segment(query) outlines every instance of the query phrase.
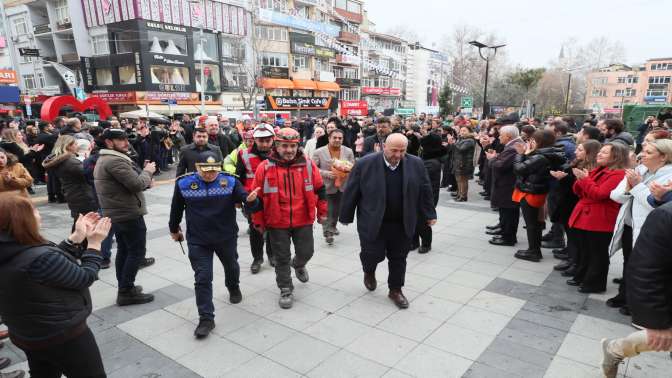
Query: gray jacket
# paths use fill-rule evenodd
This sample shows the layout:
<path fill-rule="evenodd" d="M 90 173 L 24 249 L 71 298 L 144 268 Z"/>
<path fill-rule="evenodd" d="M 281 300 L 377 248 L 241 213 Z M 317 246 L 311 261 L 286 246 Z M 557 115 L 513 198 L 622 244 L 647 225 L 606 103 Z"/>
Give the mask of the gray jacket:
<path fill-rule="evenodd" d="M 102 211 L 104 216 L 111 218 L 112 222 L 121 222 L 136 219 L 147 214 L 146 203 L 143 193 L 150 186 L 152 178 L 149 172 L 140 169 L 129 156 L 113 150 L 102 149 L 94 171 L 94 177 L 95 187 Z"/>
<path fill-rule="evenodd" d="M 327 145 L 319 148 L 315 150 L 311 158 L 319 169 L 322 176 L 327 194 L 334 194 L 339 191 L 343 192 L 347 182 L 347 178 L 342 184 L 340 188 L 336 188 L 334 179 L 325 176 L 325 172 L 331 172 L 332 164 L 333 159 L 332 159 Z M 340 155 L 339 159 L 348 161 L 354 164 L 355 162 L 355 158 L 352 149 L 341 145 Z"/>

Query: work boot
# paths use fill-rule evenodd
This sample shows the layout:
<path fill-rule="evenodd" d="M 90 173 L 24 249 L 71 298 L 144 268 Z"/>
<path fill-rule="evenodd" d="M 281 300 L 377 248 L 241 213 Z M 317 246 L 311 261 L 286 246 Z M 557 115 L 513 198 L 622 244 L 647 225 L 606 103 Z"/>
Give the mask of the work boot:
<path fill-rule="evenodd" d="M 237 286 L 232 288 L 228 288 L 229 294 L 229 300 L 231 304 L 236 304 L 241 302 L 242 300 L 242 294 L 240 290 L 239 286 Z"/>
<path fill-rule="evenodd" d="M 263 260 L 259 259 L 255 259 L 252 263 L 250 269 L 252 274 L 258 274 L 261 268 L 261 264 L 263 263 Z"/>
<path fill-rule="evenodd" d="M 117 299 L 117 305 L 123 306 L 148 303 L 154 301 L 154 295 L 142 293 L 142 288 L 138 286 L 128 289 L 119 289 Z"/>
<path fill-rule="evenodd" d="M 364 272 L 364 284 L 366 288 L 370 291 L 372 291 L 376 290 L 377 286 L 377 281 L 375 276 L 375 272 L 369 273 Z"/>
<path fill-rule="evenodd" d="M 296 267 L 294 263 L 294 260 L 292 260 L 292 266 L 294 267 L 295 271 L 296 278 L 300 281 L 304 283 L 308 282 L 309 280 L 309 276 L 306 268 L 305 267 Z"/>
<path fill-rule="evenodd" d="M 154 264 L 155 263 L 155 259 L 151 257 L 147 258 L 144 258 L 142 261 L 141 259 L 138 269 L 142 269 L 150 266 Z"/>
<path fill-rule="evenodd" d="M 215 328 L 215 324 L 214 320 L 210 319 L 201 319 L 200 318 L 199 323 L 194 332 L 194 336 L 198 339 L 202 339 L 208 336 L 213 329 Z"/>
<path fill-rule="evenodd" d="M 283 309 L 289 309 L 292 307 L 293 303 L 293 297 L 292 290 L 288 288 L 281 288 L 281 291 L 279 301 L 279 306 Z"/>
<path fill-rule="evenodd" d="M 620 364 L 624 359 L 610 352 L 608 347 L 611 340 L 607 339 L 602 339 L 601 342 L 602 347 L 603 357 L 601 365 L 603 373 L 606 378 L 616 378 L 618 374 L 618 369 Z"/>

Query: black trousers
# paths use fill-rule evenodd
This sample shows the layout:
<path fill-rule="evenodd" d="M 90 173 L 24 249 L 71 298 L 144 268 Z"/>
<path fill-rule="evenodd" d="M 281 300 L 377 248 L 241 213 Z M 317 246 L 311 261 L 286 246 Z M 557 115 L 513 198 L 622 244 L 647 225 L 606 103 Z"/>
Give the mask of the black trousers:
<path fill-rule="evenodd" d="M 419 221 L 416 227 L 416 231 L 412 241 L 412 245 L 420 245 L 431 248 L 433 238 L 432 227 L 428 226 L 426 220 L 419 220 Z"/>
<path fill-rule="evenodd" d="M 272 255 L 271 244 L 269 238 L 268 233 L 263 233 L 259 232 L 256 228 L 254 228 L 251 221 L 251 217 L 247 216 L 248 220 L 249 228 L 249 238 L 251 250 L 253 257 L 254 261 L 263 261 L 264 244 L 266 244 L 266 253 L 269 259 L 270 259 Z"/>
<path fill-rule="evenodd" d="M 579 262 L 578 241 L 579 233 L 577 233 L 577 230 L 569 227 L 567 223 L 564 226 L 566 231 L 567 237 L 566 251 L 569 257 L 569 260 L 573 265 L 578 266 Z"/>
<path fill-rule="evenodd" d="M 24 349 L 28 362 L 30 376 L 36 378 L 59 378 L 64 374 L 67 378 L 102 377 L 106 377 L 99 349 L 94 336 L 88 327 L 84 333 L 67 342 L 36 351 Z"/>
<path fill-rule="evenodd" d="M 623 273 L 621 282 L 619 285 L 619 289 L 618 296 L 625 301 L 627 297 L 626 284 L 626 268 L 632 251 L 633 245 L 633 232 L 632 227 L 625 225 L 622 237 L 622 249 L 624 257 L 623 269 Z"/>
<path fill-rule="evenodd" d="M 541 250 L 542 224 L 539 220 L 539 216 L 540 208 L 533 207 L 527 203 L 525 197 L 520 203 L 521 209 L 526 226 L 526 229 L 529 246 L 529 250 Z"/>
<path fill-rule="evenodd" d="M 407 236 L 404 229 L 403 223 L 383 223 L 379 232 L 376 238 L 372 240 L 364 239 L 365 235 L 360 235 L 360 244 L 361 248 L 360 257 L 364 273 L 374 273 L 378 264 L 383 261 L 387 256 L 389 273 L 388 278 L 388 287 L 391 289 L 401 289 L 405 284 L 406 259 L 410 249 L 411 237 Z"/>
<path fill-rule="evenodd" d="M 609 266 L 609 246 L 613 233 L 609 232 L 601 232 L 581 230 L 576 230 L 579 260 L 577 272 L 574 278 L 581 283 L 581 286 L 592 291 L 605 291 Z"/>
<path fill-rule="evenodd" d="M 553 241 L 564 243 L 565 239 L 564 234 L 565 236 L 566 228 L 562 222 L 553 222 L 551 226 L 550 233 L 553 237 Z M 559 203 L 562 198 L 561 197 L 557 190 L 552 190 L 548 193 L 547 202 L 548 210 L 549 214 L 554 213 L 560 205 Z"/>
<path fill-rule="evenodd" d="M 64 198 L 62 191 L 60 180 L 57 177 L 52 171 L 47 177 L 47 190 L 49 199 L 60 199 Z"/>
<path fill-rule="evenodd" d="M 520 215 L 520 207 L 510 208 L 504 208 L 500 207 L 499 210 L 501 230 L 502 230 L 502 239 L 509 242 L 517 242 L 517 235 L 519 223 Z"/>
<path fill-rule="evenodd" d="M 239 284 L 239 279 L 240 271 L 238 262 L 237 247 L 237 238 L 233 238 L 228 240 L 224 240 L 218 245 L 204 245 L 188 243 L 189 255 L 189 259 L 194 272 L 196 301 L 200 319 L 214 319 L 213 288 L 212 290 L 213 272 L 213 265 L 214 255 L 216 255 L 224 267 L 225 275 L 225 284 L 228 289 L 238 288 Z"/>

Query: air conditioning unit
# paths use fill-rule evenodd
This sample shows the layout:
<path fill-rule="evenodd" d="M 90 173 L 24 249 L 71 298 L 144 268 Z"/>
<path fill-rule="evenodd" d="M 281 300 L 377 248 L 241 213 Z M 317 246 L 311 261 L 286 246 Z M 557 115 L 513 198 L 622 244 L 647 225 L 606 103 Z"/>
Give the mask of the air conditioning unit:
<path fill-rule="evenodd" d="M 63 24 L 68 24 L 70 23 L 70 19 L 67 17 L 65 18 L 64 18 L 58 23 Z"/>

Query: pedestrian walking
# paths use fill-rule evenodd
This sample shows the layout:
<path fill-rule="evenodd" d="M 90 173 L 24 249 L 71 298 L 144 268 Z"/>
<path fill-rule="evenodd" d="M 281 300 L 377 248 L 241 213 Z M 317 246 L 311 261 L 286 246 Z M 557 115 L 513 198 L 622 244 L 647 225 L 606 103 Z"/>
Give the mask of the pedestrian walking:
<path fill-rule="evenodd" d="M 176 178 L 186 173 L 195 172 L 195 163 L 202 160 L 201 155 L 205 154 L 210 155 L 210 152 L 214 152 L 217 161 L 223 161 L 223 156 L 221 150 L 217 145 L 211 144 L 208 141 L 208 131 L 204 128 L 198 127 L 193 130 L 192 138 L 193 142 L 183 147 L 180 151 L 180 159 L 176 171 Z"/>

